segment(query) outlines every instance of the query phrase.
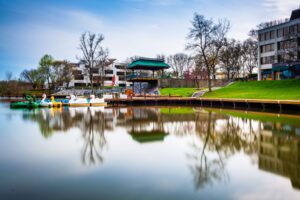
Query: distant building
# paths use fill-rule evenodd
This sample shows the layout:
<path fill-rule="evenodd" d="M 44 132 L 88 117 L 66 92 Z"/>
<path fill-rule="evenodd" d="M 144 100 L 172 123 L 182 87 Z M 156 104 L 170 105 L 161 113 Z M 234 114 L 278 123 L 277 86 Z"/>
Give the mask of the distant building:
<path fill-rule="evenodd" d="M 126 87 L 126 64 L 121 63 L 117 63 L 115 59 L 108 59 L 105 65 L 104 74 L 104 86 L 113 86 Z M 82 62 L 78 62 L 80 63 L 71 63 L 71 65 L 73 73 L 73 78 L 69 84 L 69 87 L 73 88 L 76 87 L 85 87 L 90 85 L 90 79 L 87 73 L 86 72 L 86 67 L 84 63 Z M 93 70 L 93 83 L 95 86 L 100 84 L 101 82 L 101 78 L 100 67 L 95 67 Z"/>
<path fill-rule="evenodd" d="M 292 12 L 290 19 L 285 21 L 281 23 L 276 22 L 272 23 L 268 23 L 267 27 L 258 31 L 259 40 L 258 47 L 259 45 L 258 56 L 259 61 L 258 64 L 258 80 L 276 80 L 294 78 L 300 78 L 300 24 L 300 8 Z"/>

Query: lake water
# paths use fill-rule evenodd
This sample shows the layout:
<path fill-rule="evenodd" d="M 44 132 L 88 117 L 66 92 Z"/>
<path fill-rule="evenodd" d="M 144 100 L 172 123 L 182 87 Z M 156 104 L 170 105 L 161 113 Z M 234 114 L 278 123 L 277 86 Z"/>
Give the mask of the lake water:
<path fill-rule="evenodd" d="M 0 199 L 73 199 L 126 199 L 131 200 L 152 199 L 181 199 L 185 200 L 206 199 L 300 199 L 300 116 L 283 115 L 226 110 L 196 108 L 154 107 L 102 108 L 76 108 L 21 110 L 11 110 L 8 103 L 0 103 Z"/>

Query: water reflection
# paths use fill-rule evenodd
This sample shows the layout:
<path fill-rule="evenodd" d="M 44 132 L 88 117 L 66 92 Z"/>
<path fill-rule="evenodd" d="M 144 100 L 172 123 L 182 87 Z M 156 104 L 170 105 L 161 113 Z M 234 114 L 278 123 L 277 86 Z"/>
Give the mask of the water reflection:
<path fill-rule="evenodd" d="M 202 109 L 198 108 L 159 108 L 155 107 L 147 108 L 130 107 L 121 109 L 111 108 L 78 108 L 44 109 L 23 112 L 23 120 L 36 122 L 39 126 L 41 134 L 46 138 L 62 132 L 66 132 L 73 128 L 79 129 L 81 133 L 83 142 L 81 156 L 82 163 L 89 165 L 93 165 L 97 163 L 103 163 L 104 159 L 102 152 L 104 148 L 108 148 L 107 134 L 119 127 L 124 128 L 132 139 L 136 142 L 142 144 L 156 142 L 162 143 L 170 136 L 177 138 L 191 138 L 189 141 L 189 149 L 186 153 L 188 166 L 193 176 L 194 186 L 199 189 L 222 182 L 226 184 L 230 182 L 230 178 L 227 165 L 229 159 L 238 153 L 242 153 L 246 155 L 250 158 L 253 165 L 258 165 L 259 169 L 265 171 L 284 176 L 290 179 L 293 188 L 300 189 L 300 137 L 299 139 L 300 128 L 299 117 L 283 116 L 278 116 L 274 114 L 265 115 L 261 113 L 232 112 Z"/>
<path fill-rule="evenodd" d="M 259 169 L 263 170 L 286 177 L 290 178 L 291 184 L 294 188 L 300 189 L 300 138 L 295 136 L 299 133 L 300 129 L 299 127 L 291 126 L 286 124 L 276 123 L 264 123 L 263 128 L 260 133 L 258 141 Z"/>

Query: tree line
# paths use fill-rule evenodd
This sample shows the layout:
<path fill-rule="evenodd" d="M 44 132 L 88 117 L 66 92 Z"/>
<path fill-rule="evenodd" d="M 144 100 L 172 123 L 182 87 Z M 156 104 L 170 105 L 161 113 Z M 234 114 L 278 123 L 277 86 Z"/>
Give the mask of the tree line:
<path fill-rule="evenodd" d="M 230 29 L 230 21 L 223 19 L 216 21 L 205 18 L 205 16 L 195 13 L 188 36 L 188 43 L 186 46 L 186 50 L 193 52 L 189 55 L 183 53 L 179 53 L 167 57 L 166 61 L 171 67 L 173 75 L 177 78 L 192 79 L 196 80 L 201 79 L 207 79 L 209 91 L 211 91 L 211 80 L 216 78 L 217 73 L 221 72 L 225 73 L 225 77 L 228 81 L 232 81 L 237 78 L 242 77 L 247 78 L 252 74 L 254 69 L 257 65 L 257 54 L 258 48 L 256 31 L 254 30 L 250 31 L 249 38 L 244 41 L 239 41 L 235 39 L 228 38 L 227 34 Z"/>
<path fill-rule="evenodd" d="M 70 83 L 75 75 L 73 67 L 75 65 L 66 60 L 62 61 L 57 61 L 50 55 L 46 54 L 41 58 L 39 62 L 39 66 L 35 69 L 23 70 L 20 76 L 20 79 L 28 82 L 32 85 L 32 89 L 43 88 L 45 84 L 49 90 L 54 90 L 61 86 L 68 88 Z M 104 78 L 104 68 L 107 60 L 108 54 L 108 49 L 106 49 L 101 45 L 105 37 L 101 34 L 97 35 L 93 33 L 89 32 L 84 32 L 80 37 L 80 43 L 79 48 L 81 52 L 81 56 L 77 56 L 79 63 L 85 65 L 83 73 L 89 77 L 89 81 L 92 89 L 95 81 L 103 86 Z M 99 77 L 96 81 L 93 76 L 96 68 L 99 68 L 98 74 L 100 78 Z"/>
<path fill-rule="evenodd" d="M 253 73 L 253 69 L 257 66 L 257 37 L 255 29 L 251 31 L 249 38 L 244 41 L 240 41 L 226 37 L 230 28 L 230 23 L 227 19 L 222 19 L 215 21 L 195 12 L 188 35 L 188 42 L 186 46 L 186 50 L 191 51 L 190 55 L 183 53 L 177 53 L 173 55 L 166 56 L 158 54 L 158 58 L 163 59 L 170 65 L 171 69 L 164 75 L 170 78 L 199 80 L 200 79 L 207 79 L 209 91 L 211 92 L 212 80 L 216 78 L 218 72 L 223 72 L 227 80 L 230 81 L 240 77 L 248 77 Z M 58 62 L 50 55 L 46 54 L 41 59 L 36 69 L 26 69 L 20 74 L 20 79 L 30 83 L 34 89 L 42 87 L 46 84 L 49 89 L 55 89 L 63 84 L 67 89 L 70 82 L 74 77 L 72 69 L 72 63 L 66 60 Z M 108 49 L 103 47 L 104 36 L 101 34 L 97 34 L 89 32 L 85 32 L 80 36 L 79 45 L 80 54 L 77 58 L 81 64 L 85 66 L 84 74 L 88 76 L 91 88 L 93 89 L 95 83 L 103 87 L 104 80 L 104 71 L 109 53 Z M 96 67 L 98 76 L 94 77 Z"/>

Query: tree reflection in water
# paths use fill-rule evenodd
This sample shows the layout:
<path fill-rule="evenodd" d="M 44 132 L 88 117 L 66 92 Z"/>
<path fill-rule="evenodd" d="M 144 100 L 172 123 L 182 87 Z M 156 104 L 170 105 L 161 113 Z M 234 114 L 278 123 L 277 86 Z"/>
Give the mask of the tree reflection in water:
<path fill-rule="evenodd" d="M 107 141 L 105 135 L 105 130 L 113 130 L 116 126 L 125 128 L 134 140 L 142 143 L 147 142 L 161 142 L 170 135 L 177 137 L 185 137 L 191 139 L 190 150 L 187 152 L 188 164 L 193 176 L 195 187 L 199 189 L 211 184 L 218 182 L 222 182 L 226 183 L 230 181 L 228 173 L 226 169 L 229 158 L 238 153 L 246 154 L 250 157 L 253 164 L 257 164 L 259 169 L 270 171 L 291 178 L 294 188 L 300 188 L 299 173 L 300 166 L 298 162 L 299 158 L 300 138 L 295 135 L 300 134 L 299 117 L 287 118 L 264 114 L 228 111 L 221 113 L 207 109 L 179 108 L 160 108 L 150 107 L 146 108 L 131 107 L 118 109 L 88 108 L 39 109 L 31 111 L 25 111 L 23 115 L 24 120 L 29 120 L 38 122 L 41 133 L 45 138 L 49 138 L 56 132 L 65 132 L 74 127 L 80 129 L 83 142 L 81 157 L 82 163 L 86 165 L 93 165 L 97 163 L 103 163 L 103 151 L 107 145 Z M 231 115 L 227 115 L 226 112 L 231 112 Z M 287 125 L 292 122 L 292 125 Z"/>
<path fill-rule="evenodd" d="M 229 157 L 241 151 L 249 155 L 254 156 L 254 163 L 257 158 L 256 154 L 257 144 L 257 128 L 254 128 L 252 120 L 240 120 L 242 119 L 224 115 L 219 115 L 210 111 L 206 112 L 201 111 L 196 114 L 196 138 L 191 145 L 193 152 L 187 155 L 192 161 L 191 170 L 194 175 L 194 180 L 196 188 L 202 188 L 206 185 L 221 181 L 225 182 L 229 181 L 229 176 L 226 170 L 226 163 Z"/>
<path fill-rule="evenodd" d="M 93 165 L 97 162 L 101 163 L 103 162 L 103 158 L 101 154 L 103 150 L 107 143 L 104 132 L 105 128 L 105 120 L 103 111 L 95 108 L 87 108 L 87 113 L 83 120 L 80 127 L 84 141 L 84 144 L 82 152 L 82 162 L 85 164 Z"/>
<path fill-rule="evenodd" d="M 54 133 L 64 131 L 62 132 L 66 132 L 72 128 L 79 128 L 81 131 L 83 142 L 82 154 L 81 159 L 84 164 L 92 165 L 98 163 L 96 162 L 103 163 L 103 157 L 101 154 L 103 149 L 107 144 L 104 132 L 106 124 L 105 125 L 104 108 L 102 107 L 95 107 L 91 108 L 87 107 L 75 108 L 69 107 L 71 108 L 56 108 L 46 109 L 24 110 L 23 117 L 24 120 L 28 120 L 35 121 L 38 123 L 41 134 L 46 138 L 51 137 Z"/>

